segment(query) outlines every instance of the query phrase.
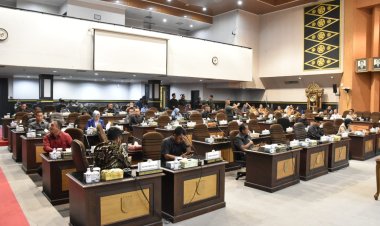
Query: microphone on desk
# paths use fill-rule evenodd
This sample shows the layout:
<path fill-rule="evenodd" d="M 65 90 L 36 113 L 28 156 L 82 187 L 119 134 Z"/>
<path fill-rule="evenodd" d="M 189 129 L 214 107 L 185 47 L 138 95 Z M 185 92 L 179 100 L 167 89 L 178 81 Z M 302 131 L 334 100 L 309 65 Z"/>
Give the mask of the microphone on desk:
<path fill-rule="evenodd" d="M 217 126 L 216 126 L 219 131 L 223 133 L 223 137 L 227 137 L 225 136 L 225 132 L 219 128 L 218 124 Z"/>
<path fill-rule="evenodd" d="M 142 139 L 138 138 L 134 136 L 131 136 L 132 138 L 137 140 L 138 141 L 142 143 Z"/>

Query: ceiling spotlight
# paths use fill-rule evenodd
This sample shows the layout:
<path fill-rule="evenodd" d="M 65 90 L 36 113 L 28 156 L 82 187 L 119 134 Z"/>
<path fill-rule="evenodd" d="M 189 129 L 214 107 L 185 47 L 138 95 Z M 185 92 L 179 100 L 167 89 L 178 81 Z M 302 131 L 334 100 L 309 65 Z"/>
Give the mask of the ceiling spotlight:
<path fill-rule="evenodd" d="M 186 15 L 184 15 L 184 18 L 188 18 L 188 16 Z"/>
<path fill-rule="evenodd" d="M 191 29 L 193 26 L 191 23 L 190 25 Z"/>
<path fill-rule="evenodd" d="M 297 79 L 301 80 L 303 78 L 300 77 Z"/>
<path fill-rule="evenodd" d="M 173 0 L 167 0 L 167 2 L 171 2 Z"/>
<path fill-rule="evenodd" d="M 53 73 L 57 73 L 57 71 L 53 71 Z"/>
<path fill-rule="evenodd" d="M 199 80 L 201 82 L 204 80 Z"/>
<path fill-rule="evenodd" d="M 100 75 L 98 73 L 94 73 L 95 77 L 96 76 Z"/>
<path fill-rule="evenodd" d="M 331 76 L 331 80 L 332 79 L 335 77 Z"/>
<path fill-rule="evenodd" d="M 69 77 L 72 78 L 72 76 Z"/>
<path fill-rule="evenodd" d="M 105 78 L 102 78 L 103 81 L 105 81 Z"/>
<path fill-rule="evenodd" d="M 153 8 L 151 7 L 148 8 L 149 11 L 153 11 Z"/>
<path fill-rule="evenodd" d="M 29 74 L 27 77 L 28 78 L 30 78 Z"/>
<path fill-rule="evenodd" d="M 133 77 L 136 77 L 135 73 L 134 75 L 133 73 Z"/>
<path fill-rule="evenodd" d="M 207 11 L 207 8 L 205 7 L 202 8 L 203 11 Z"/>
<path fill-rule="evenodd" d="M 164 17 L 163 22 L 166 23 L 167 21 L 166 17 L 165 19 Z"/>
<path fill-rule="evenodd" d="M 237 1 L 238 6 L 239 5 L 242 5 L 244 3 L 242 2 L 244 1 L 241 0 Z"/>
<path fill-rule="evenodd" d="M 119 4 L 121 2 L 118 0 L 116 2 L 116 4 Z"/>
<path fill-rule="evenodd" d="M 63 80 L 66 80 L 65 76 L 64 78 L 63 76 Z"/>

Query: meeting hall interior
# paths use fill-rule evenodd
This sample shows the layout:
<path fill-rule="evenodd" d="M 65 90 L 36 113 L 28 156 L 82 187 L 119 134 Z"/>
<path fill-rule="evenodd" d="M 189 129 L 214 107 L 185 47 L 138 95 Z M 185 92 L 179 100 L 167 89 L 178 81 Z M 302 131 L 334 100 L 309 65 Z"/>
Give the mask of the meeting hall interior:
<path fill-rule="evenodd" d="M 147 225 L 210 226 L 380 226 L 380 54 L 380 0 L 0 0 L 0 226 L 54 226 Z"/>

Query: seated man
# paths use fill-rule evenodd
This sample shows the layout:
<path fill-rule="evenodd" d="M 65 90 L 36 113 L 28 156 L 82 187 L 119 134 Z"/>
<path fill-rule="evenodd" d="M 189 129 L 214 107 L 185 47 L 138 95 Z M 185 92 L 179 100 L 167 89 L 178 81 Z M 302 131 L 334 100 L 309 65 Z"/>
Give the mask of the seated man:
<path fill-rule="evenodd" d="M 210 116 L 211 111 L 210 106 L 205 106 L 205 107 L 202 113 L 202 118 L 209 118 Z"/>
<path fill-rule="evenodd" d="M 114 108 L 112 103 L 108 103 L 110 104 L 107 104 L 107 107 L 104 111 L 104 113 L 113 113 L 113 114 L 117 113 L 115 109 Z"/>
<path fill-rule="evenodd" d="M 306 126 L 304 127 L 308 126 L 308 122 L 304 113 L 303 115 L 302 113 L 301 117 L 297 118 L 297 121 L 295 122 L 300 123 L 302 123 Z"/>
<path fill-rule="evenodd" d="M 142 123 L 144 119 L 142 115 L 141 117 L 140 111 L 137 107 L 134 111 L 134 114 L 130 116 L 130 123 L 131 127 L 133 125 L 137 125 Z"/>
<path fill-rule="evenodd" d="M 253 144 L 253 142 L 250 138 L 249 133 L 250 132 L 247 125 L 245 124 L 241 124 L 239 127 L 239 133 L 235 138 L 233 144 L 236 151 L 242 151 L 250 149 L 250 148 Z"/>
<path fill-rule="evenodd" d="M 94 165 L 103 169 L 121 168 L 122 169 L 130 167 L 130 162 L 128 161 L 127 150 L 121 146 L 122 141 L 122 137 L 123 131 L 116 127 L 112 127 L 108 130 L 107 137 L 109 141 L 97 145 L 94 150 Z"/>
<path fill-rule="evenodd" d="M 315 117 L 314 122 L 310 125 L 307 133 L 307 137 L 311 139 L 320 140 L 321 136 L 325 135 L 324 134 L 323 130 L 324 129 L 320 128 L 320 121 L 321 121 L 324 119 L 320 117 Z"/>
<path fill-rule="evenodd" d="M 42 111 L 39 111 L 35 112 L 35 121 L 31 122 L 28 127 L 30 128 L 28 129 L 39 130 L 43 130 L 48 129 L 49 125 L 48 122 L 47 122 L 43 119 L 43 115 Z"/>
<path fill-rule="evenodd" d="M 70 135 L 62 131 L 61 132 L 62 124 L 60 121 L 52 121 L 50 124 L 49 133 L 44 136 L 43 141 L 44 146 L 43 148 L 45 152 L 49 152 L 53 151 L 54 148 L 63 148 L 63 149 L 71 147 L 72 139 Z"/>
<path fill-rule="evenodd" d="M 176 159 L 174 158 L 178 156 L 185 157 L 190 157 L 192 154 L 190 142 L 188 140 L 186 136 L 186 131 L 181 127 L 177 127 L 174 131 L 172 136 L 165 138 L 162 143 L 161 148 L 161 160 L 163 164 L 167 161 L 172 161 Z"/>
<path fill-rule="evenodd" d="M 100 120 L 100 112 L 96 110 L 93 113 L 93 118 L 92 118 L 88 121 L 86 125 L 85 130 L 87 130 L 87 128 L 91 127 L 96 128 L 99 123 L 102 127 L 103 128 L 105 127 L 104 122 L 101 118 Z"/>
<path fill-rule="evenodd" d="M 27 113 L 31 112 L 31 108 L 30 110 L 27 105 L 28 104 L 22 103 L 19 108 L 16 109 L 16 112 L 29 112 Z"/>

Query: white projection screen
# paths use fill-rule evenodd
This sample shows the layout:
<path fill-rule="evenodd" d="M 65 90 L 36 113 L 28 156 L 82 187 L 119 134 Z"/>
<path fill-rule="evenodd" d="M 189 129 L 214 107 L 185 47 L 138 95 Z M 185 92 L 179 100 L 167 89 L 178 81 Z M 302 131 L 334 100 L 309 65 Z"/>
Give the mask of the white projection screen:
<path fill-rule="evenodd" d="M 167 40 L 158 38 L 135 35 L 95 29 L 94 32 L 94 70 L 99 71 L 124 72 L 151 74 L 166 74 L 167 70 Z"/>

